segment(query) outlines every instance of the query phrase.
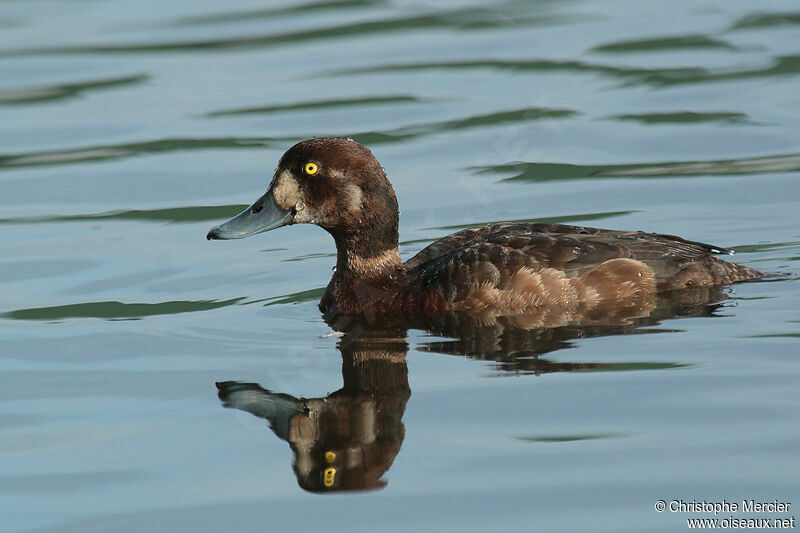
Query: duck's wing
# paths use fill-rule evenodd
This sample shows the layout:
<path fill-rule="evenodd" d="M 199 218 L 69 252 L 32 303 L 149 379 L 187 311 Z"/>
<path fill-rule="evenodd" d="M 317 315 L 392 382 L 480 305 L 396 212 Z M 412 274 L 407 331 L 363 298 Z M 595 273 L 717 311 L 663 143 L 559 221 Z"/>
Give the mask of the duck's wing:
<path fill-rule="evenodd" d="M 482 282 L 488 271 L 504 280 L 524 266 L 535 270 L 550 268 L 564 272 L 569 276 L 575 276 L 610 259 L 627 258 L 643 262 L 653 269 L 660 291 L 687 285 L 714 285 L 756 278 L 757 271 L 715 259 L 711 254 L 732 253 L 727 249 L 670 235 L 610 230 L 575 226 L 532 223 L 503 223 L 475 227 L 460 231 L 431 244 L 405 263 L 406 270 L 412 277 L 441 286 L 446 294 L 453 294 L 469 284 Z M 674 287 L 672 281 L 678 278 L 680 282 Z"/>
<path fill-rule="evenodd" d="M 404 263 L 404 267 L 408 271 L 432 260 L 437 259 L 475 243 L 479 242 L 495 231 L 498 225 L 495 224 L 470 227 L 449 235 L 430 244 Z"/>
<path fill-rule="evenodd" d="M 411 270 L 431 261 L 443 259 L 453 253 L 466 250 L 480 243 L 491 243 L 497 246 L 513 248 L 532 256 L 547 266 L 563 270 L 569 264 L 573 269 L 598 264 L 608 259 L 625 257 L 645 260 L 666 257 L 680 257 L 689 258 L 712 254 L 732 254 L 730 250 L 712 245 L 687 240 L 676 236 L 642 232 L 632 232 L 566 225 L 535 223 L 500 223 L 471 227 L 447 236 L 429 245 L 405 263 L 406 270 Z M 576 245 L 580 250 L 580 254 L 573 254 Z"/>

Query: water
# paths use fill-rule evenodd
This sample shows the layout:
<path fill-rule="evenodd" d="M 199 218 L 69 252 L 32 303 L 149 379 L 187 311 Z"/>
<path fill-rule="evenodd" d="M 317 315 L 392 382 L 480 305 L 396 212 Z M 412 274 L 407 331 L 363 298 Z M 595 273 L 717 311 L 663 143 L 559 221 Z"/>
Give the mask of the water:
<path fill-rule="evenodd" d="M 784 518 L 796 515 L 799 458 L 797 263 L 800 246 L 800 12 L 792 1 L 506 2 L 492 8 L 457 0 L 435 3 L 359 0 L 285 4 L 172 0 L 154 4 L 126 1 L 10 1 L 0 3 L 0 508 L 4 531 L 408 531 L 647 531 L 684 530 L 687 517 L 714 517 L 707 513 L 656 513 L 656 500 L 780 500 L 794 503 L 789 513 L 733 515 Z M 281 153 L 297 139 L 323 135 L 351 136 L 371 147 L 393 181 L 401 207 L 401 254 L 408 258 L 427 243 L 464 226 L 496 220 L 546 220 L 671 233 L 736 249 L 736 260 L 788 278 L 727 288 L 722 303 L 664 303 L 653 316 L 624 327 L 565 328 L 524 338 L 492 332 L 414 329 L 384 332 L 388 340 L 351 344 L 331 334 L 315 306 L 335 259 L 332 241 L 318 227 L 298 226 L 236 242 L 205 242 L 205 232 L 261 195 Z M 288 425 L 249 414 L 287 413 L 294 406 L 351 419 L 363 432 L 343 430 L 336 438 L 369 439 L 370 430 L 382 435 L 372 491 L 320 496 L 301 489 L 292 463 L 304 453 L 287 445 Z M 228 383 L 225 409 L 214 382 Z"/>

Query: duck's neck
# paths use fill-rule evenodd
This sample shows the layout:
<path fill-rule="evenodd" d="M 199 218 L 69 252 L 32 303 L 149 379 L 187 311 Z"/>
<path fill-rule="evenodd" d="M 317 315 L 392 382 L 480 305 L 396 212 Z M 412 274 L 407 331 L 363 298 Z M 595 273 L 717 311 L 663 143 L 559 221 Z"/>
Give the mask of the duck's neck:
<path fill-rule="evenodd" d="M 363 229 L 353 232 L 332 232 L 336 244 L 337 252 L 336 277 L 352 277 L 356 279 L 366 280 L 393 277 L 402 269 L 402 263 L 398 249 L 398 234 L 396 224 L 394 227 L 384 228 L 380 231 Z"/>
<path fill-rule="evenodd" d="M 347 211 L 343 223 L 328 227 L 323 226 L 334 238 L 337 250 L 337 261 L 336 270 L 320 303 L 320 307 L 324 312 L 335 311 L 347 315 L 379 313 L 384 314 L 389 312 L 403 292 L 404 272 L 398 249 L 398 211 L 396 197 L 382 173 L 383 179 L 375 179 L 370 182 L 371 188 L 363 187 L 359 196 L 361 209 Z"/>

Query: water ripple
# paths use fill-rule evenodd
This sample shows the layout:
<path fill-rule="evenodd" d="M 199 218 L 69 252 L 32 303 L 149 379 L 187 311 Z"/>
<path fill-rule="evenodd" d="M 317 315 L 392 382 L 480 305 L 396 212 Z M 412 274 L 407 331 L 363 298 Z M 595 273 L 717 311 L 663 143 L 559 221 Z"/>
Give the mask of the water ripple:
<path fill-rule="evenodd" d="M 501 111 L 457 119 L 412 125 L 385 131 L 354 133 L 348 136 L 363 144 L 372 145 L 396 142 L 437 133 L 450 132 L 475 128 L 486 127 L 548 119 L 570 118 L 581 114 L 580 112 L 570 109 L 534 107 L 527 107 L 518 109 Z"/>
<path fill-rule="evenodd" d="M 0 154 L 0 171 L 10 168 L 27 167 L 106 161 L 148 154 L 191 150 L 257 148 L 279 143 L 283 146 L 313 136 L 349 137 L 368 145 L 397 142 L 437 133 L 546 119 L 570 118 L 581 113 L 570 109 L 527 107 L 449 120 L 411 125 L 384 131 L 373 131 L 354 133 L 335 131 L 322 136 L 318 131 L 308 135 L 288 137 L 259 137 L 189 138 L 172 138 L 160 140 L 62 150 L 53 150 L 13 154 Z"/>
<path fill-rule="evenodd" d="M 126 44 L 98 44 L 47 46 L 16 49 L 7 49 L 0 51 L 0 57 L 48 55 L 156 53 L 165 52 L 210 51 L 260 48 L 276 45 L 299 43 L 306 44 L 311 42 L 378 34 L 383 35 L 411 30 L 426 29 L 478 30 L 486 28 L 497 28 L 526 25 L 559 23 L 567 20 L 551 16 L 508 16 L 491 9 L 469 7 L 432 13 L 364 21 L 281 33 L 169 42 L 145 42 Z"/>
<path fill-rule="evenodd" d="M 137 74 L 130 76 L 90 80 L 80 82 L 49 85 L 16 89 L 6 89 L 0 90 L 0 105 L 15 105 L 61 100 L 79 96 L 83 93 L 89 91 L 108 89 L 142 83 L 150 78 L 147 74 Z"/>
<path fill-rule="evenodd" d="M 335 0 L 331 1 L 313 2 L 295 6 L 286 6 L 228 12 L 224 12 L 202 15 L 183 17 L 161 25 L 171 27 L 192 26 L 244 21 L 247 22 L 256 19 L 271 19 L 284 16 L 332 10 L 343 10 L 355 7 L 373 7 L 387 4 L 382 0 Z"/>
<path fill-rule="evenodd" d="M 292 111 L 315 110 L 324 109 L 353 107 L 380 104 L 419 103 L 431 101 L 410 95 L 388 95 L 384 96 L 373 96 L 355 97 L 309 101 L 289 104 L 255 107 L 248 107 L 220 110 L 207 113 L 201 116 L 210 118 L 224 116 L 259 114 L 269 114 Z"/>
<path fill-rule="evenodd" d="M 738 253 L 753 253 L 777 250 L 796 249 L 800 248 L 800 241 L 789 241 L 787 242 L 782 242 L 762 243 L 736 246 L 731 249 Z"/>
<path fill-rule="evenodd" d="M 222 205 L 220 206 L 191 206 L 161 209 L 114 211 L 102 213 L 36 217 L 21 217 L 0 219 L 0 224 L 20 224 L 66 222 L 94 221 L 105 220 L 128 220 L 151 221 L 174 223 L 180 223 L 208 221 L 231 217 L 242 211 L 248 205 Z"/>
<path fill-rule="evenodd" d="M 557 180 L 582 179 L 597 177 L 616 177 L 631 178 L 709 176 L 742 175 L 791 172 L 800 171 L 800 153 L 774 156 L 708 161 L 642 163 L 607 165 L 579 165 L 555 163 L 539 163 L 531 162 L 513 163 L 471 168 L 479 174 L 514 174 L 501 181 L 520 181 L 539 182 Z"/>
<path fill-rule="evenodd" d="M 708 70 L 700 67 L 656 68 L 639 68 L 611 66 L 574 60 L 525 59 L 474 59 L 469 60 L 384 64 L 362 67 L 335 69 L 320 72 L 315 76 L 345 76 L 389 72 L 400 72 L 434 70 L 478 70 L 485 69 L 516 72 L 557 72 L 601 74 L 625 80 L 638 80 L 656 85 L 668 83 L 700 76 L 708 75 Z"/>
<path fill-rule="evenodd" d="M 146 154 L 193 150 L 199 150 L 229 148 L 261 148 L 270 144 L 275 139 L 262 137 L 245 138 L 241 137 L 223 137 L 221 138 L 169 138 L 159 140 L 61 150 L 53 150 L 15 154 L 0 154 L 0 170 L 19 167 L 32 167 L 112 160 Z"/>
<path fill-rule="evenodd" d="M 46 307 L 31 308 L 15 310 L 1 314 L 0 317 L 16 320 L 44 320 L 53 321 L 77 318 L 126 319 L 137 319 L 149 316 L 173 314 L 210 310 L 233 305 L 243 300 L 243 297 L 226 300 L 172 301 L 156 303 L 124 303 L 115 301 L 92 302 Z"/>
<path fill-rule="evenodd" d="M 775 58 L 770 65 L 757 68 L 736 70 L 724 69 L 712 70 L 702 67 L 648 68 L 613 66 L 576 60 L 558 60 L 536 59 L 531 60 L 511 59 L 488 59 L 453 61 L 436 61 L 432 62 L 384 64 L 372 66 L 329 70 L 318 73 L 314 76 L 336 76 L 390 72 L 402 72 L 432 70 L 473 70 L 486 69 L 517 72 L 558 72 L 599 74 L 617 79 L 628 85 L 647 85 L 657 87 L 665 87 L 684 84 L 717 82 L 794 75 L 800 73 L 800 55 L 788 55 Z"/>
<path fill-rule="evenodd" d="M 544 443 L 558 443 L 573 442 L 589 440 L 603 439 L 620 438 L 628 436 L 628 434 L 622 433 L 589 433 L 585 434 L 544 435 L 519 435 L 514 438 L 524 441 Z M 643 363 L 644 367 L 634 369 L 638 370 L 649 370 L 648 365 L 656 365 L 653 363 Z M 673 368 L 672 366 L 667 366 L 663 368 Z M 661 367 L 657 367 L 654 369 L 661 369 Z M 614 365 L 612 363 L 608 365 Z M 670 363 L 665 364 L 670 365 Z"/>
<path fill-rule="evenodd" d="M 800 12 L 780 12 L 778 13 L 754 13 L 743 17 L 739 19 L 731 26 L 731 30 L 746 29 L 754 29 L 773 28 L 785 26 L 795 26 L 800 25 Z"/>
<path fill-rule="evenodd" d="M 683 124 L 706 123 L 745 124 L 752 125 L 756 125 L 746 114 L 738 112 L 702 112 L 681 111 L 677 112 L 647 113 L 613 115 L 607 118 L 618 120 L 625 120 L 636 121 L 645 124 Z"/>
<path fill-rule="evenodd" d="M 710 48 L 717 49 L 737 50 L 738 48 L 722 40 L 713 38 L 700 34 L 683 35 L 619 41 L 598 45 L 590 49 L 590 52 L 619 53 L 658 52 L 677 50 L 698 49 L 706 49 Z"/>
<path fill-rule="evenodd" d="M 325 287 L 317 287 L 319 288 L 310 289 L 272 298 L 268 298 L 269 302 L 263 305 L 265 306 L 302 303 L 315 301 L 319 301 L 326 289 Z M 263 301 L 262 299 L 247 303 L 255 303 Z"/>

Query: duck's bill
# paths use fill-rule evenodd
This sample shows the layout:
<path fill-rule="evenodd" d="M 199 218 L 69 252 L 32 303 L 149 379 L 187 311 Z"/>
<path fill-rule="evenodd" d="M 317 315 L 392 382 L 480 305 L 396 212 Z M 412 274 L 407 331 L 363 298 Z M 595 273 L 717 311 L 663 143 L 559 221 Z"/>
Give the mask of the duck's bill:
<path fill-rule="evenodd" d="M 292 223 L 293 212 L 282 209 L 276 204 L 271 189 L 252 205 L 235 217 L 228 221 L 211 229 L 207 235 L 207 239 L 223 240 L 232 239 L 237 239 L 278 228 Z"/>

